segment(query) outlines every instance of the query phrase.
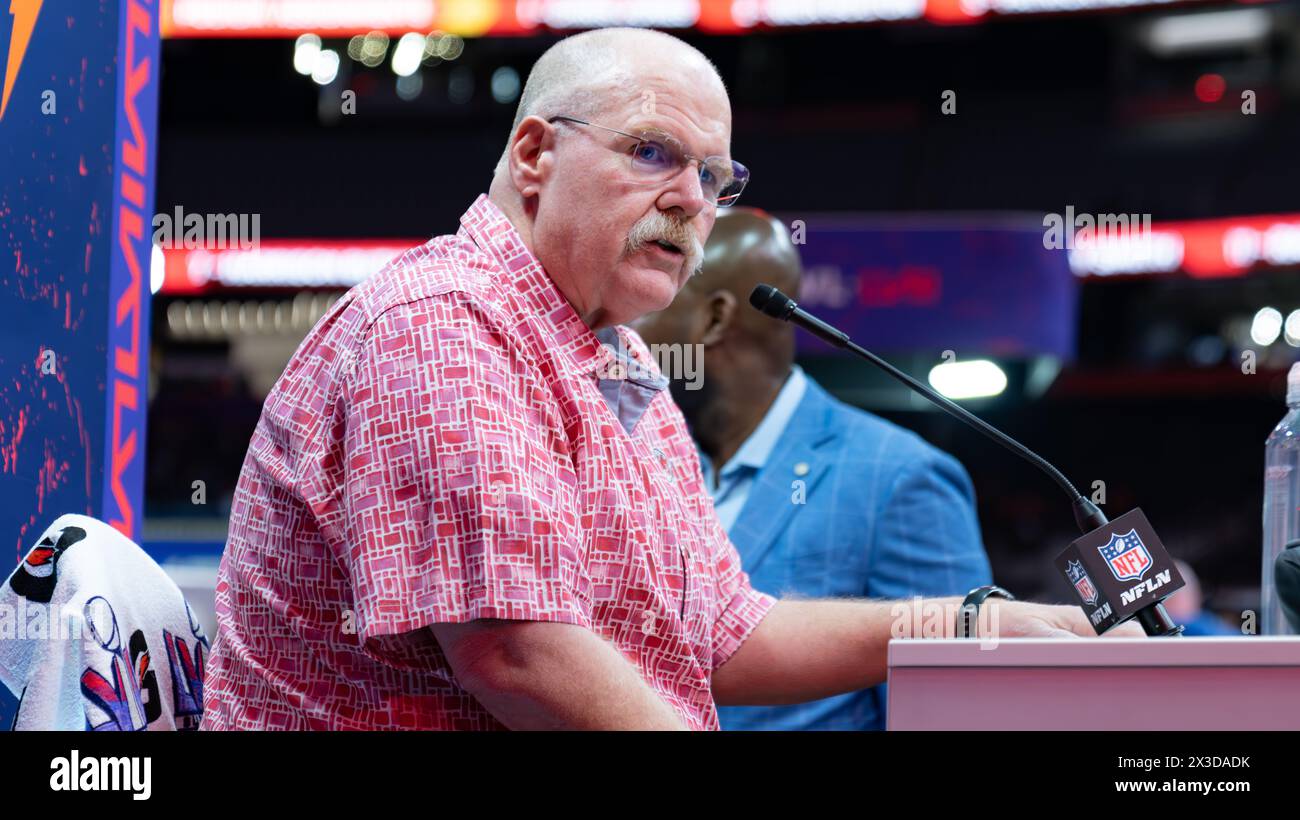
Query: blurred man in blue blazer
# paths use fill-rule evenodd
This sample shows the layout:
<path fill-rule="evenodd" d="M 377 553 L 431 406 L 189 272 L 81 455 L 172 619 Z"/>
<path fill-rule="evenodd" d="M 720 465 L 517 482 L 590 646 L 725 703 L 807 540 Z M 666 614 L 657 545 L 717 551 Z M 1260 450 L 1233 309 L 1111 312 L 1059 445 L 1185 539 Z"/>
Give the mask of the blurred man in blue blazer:
<path fill-rule="evenodd" d="M 703 352 L 702 378 L 685 379 L 664 369 L 698 445 L 705 477 L 719 517 L 737 548 L 754 587 L 771 594 L 829 597 L 909 598 L 914 595 L 961 595 L 992 580 L 981 540 L 971 483 L 962 465 L 913 433 L 833 398 L 794 364 L 794 325 L 775 322 L 749 307 L 748 295 L 757 283 L 768 283 L 792 295 L 797 294 L 802 264 L 785 226 L 760 210 L 733 208 L 720 212 L 708 242 L 703 274 L 690 280 L 667 310 L 644 318 L 634 326 L 650 344 L 700 345 Z M 789 707 L 724 707 L 719 710 L 723 729 L 883 729 L 885 721 L 885 686 Z"/>

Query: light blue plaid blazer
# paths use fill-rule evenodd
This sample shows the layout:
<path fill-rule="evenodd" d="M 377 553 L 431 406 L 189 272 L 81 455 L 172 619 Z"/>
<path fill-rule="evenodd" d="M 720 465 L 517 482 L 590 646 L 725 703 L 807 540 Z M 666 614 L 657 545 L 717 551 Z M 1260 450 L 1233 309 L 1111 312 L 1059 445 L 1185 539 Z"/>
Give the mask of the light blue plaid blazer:
<path fill-rule="evenodd" d="M 755 588 L 779 596 L 791 592 L 803 597 L 904 598 L 914 596 L 963 595 L 974 587 L 991 583 L 990 567 L 981 539 L 970 478 L 955 459 L 894 424 L 838 401 L 810 379 L 805 395 L 764 467 L 757 474 L 747 500 L 729 533 Z M 884 729 L 886 686 L 789 707 L 720 707 L 723 729 Z M 799 482 L 803 481 L 803 503 L 797 503 Z"/>

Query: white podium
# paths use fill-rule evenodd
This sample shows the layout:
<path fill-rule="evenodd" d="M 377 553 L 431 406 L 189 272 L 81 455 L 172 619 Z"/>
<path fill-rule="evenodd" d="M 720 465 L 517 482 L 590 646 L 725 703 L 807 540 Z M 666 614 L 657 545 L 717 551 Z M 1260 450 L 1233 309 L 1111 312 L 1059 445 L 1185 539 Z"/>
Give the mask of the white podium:
<path fill-rule="evenodd" d="M 1003 639 L 989 650 L 977 640 L 894 640 L 888 645 L 888 730 L 1300 730 L 1300 637 L 1182 638 L 1165 639 L 1109 638 L 1068 640 L 1048 639 Z"/>

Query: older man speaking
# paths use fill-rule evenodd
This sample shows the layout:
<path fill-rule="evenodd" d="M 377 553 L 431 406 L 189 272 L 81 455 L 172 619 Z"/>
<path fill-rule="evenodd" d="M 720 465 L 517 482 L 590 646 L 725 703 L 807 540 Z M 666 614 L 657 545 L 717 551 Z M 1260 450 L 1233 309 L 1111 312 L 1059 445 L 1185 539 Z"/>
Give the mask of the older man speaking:
<path fill-rule="evenodd" d="M 507 146 L 489 190 L 464 213 L 459 230 L 410 251 L 343 297 L 308 335 L 267 399 L 239 478 L 217 592 L 218 631 L 205 682 L 205 728 L 378 729 L 610 728 L 717 729 L 716 703 L 789 704 L 882 682 L 888 639 L 926 629 L 889 601 L 778 601 L 753 590 L 702 486 L 698 458 L 683 421 L 642 341 L 621 324 L 665 307 L 697 268 L 717 210 L 738 197 L 749 171 L 729 157 L 730 113 L 725 86 L 705 56 L 666 33 L 613 28 L 575 35 L 547 50 L 530 73 Z M 1078 609 L 999 601 L 1000 634 L 1091 634 Z"/>

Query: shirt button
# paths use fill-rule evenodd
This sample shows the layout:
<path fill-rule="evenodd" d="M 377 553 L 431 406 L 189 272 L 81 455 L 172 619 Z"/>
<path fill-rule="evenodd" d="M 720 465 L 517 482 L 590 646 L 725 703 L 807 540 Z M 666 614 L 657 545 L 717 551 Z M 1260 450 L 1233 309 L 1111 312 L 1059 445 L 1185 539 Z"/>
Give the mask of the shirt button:
<path fill-rule="evenodd" d="M 798 462 L 793 469 L 796 476 L 804 476 L 808 474 L 810 470 L 809 465 L 805 462 Z"/>

